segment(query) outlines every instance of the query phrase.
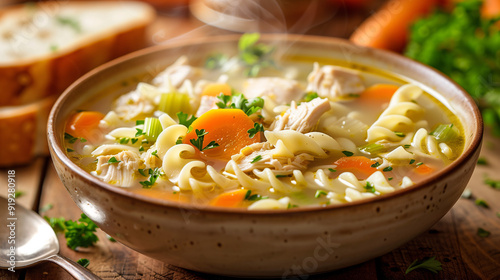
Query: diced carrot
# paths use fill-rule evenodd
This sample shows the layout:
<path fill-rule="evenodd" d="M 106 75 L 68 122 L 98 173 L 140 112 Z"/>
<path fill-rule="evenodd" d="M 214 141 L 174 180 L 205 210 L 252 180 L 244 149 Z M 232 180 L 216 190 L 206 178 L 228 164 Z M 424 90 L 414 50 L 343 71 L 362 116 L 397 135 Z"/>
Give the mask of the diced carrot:
<path fill-rule="evenodd" d="M 484 0 L 482 5 L 481 14 L 483 17 L 488 18 L 493 18 L 497 16 L 500 16 L 500 1 L 498 0 Z"/>
<path fill-rule="evenodd" d="M 72 115 L 66 125 L 66 132 L 71 135 L 78 138 L 84 138 L 92 142 L 97 140 L 99 137 L 98 126 L 100 122 L 104 117 L 102 113 L 95 111 L 84 111 Z"/>
<path fill-rule="evenodd" d="M 424 175 L 426 175 L 431 173 L 434 172 L 434 168 L 430 167 L 430 166 L 425 164 L 421 164 L 421 165 L 416 166 L 415 171 L 417 174 Z"/>
<path fill-rule="evenodd" d="M 231 156 L 239 152 L 245 146 L 255 143 L 260 142 L 260 133 L 251 138 L 249 136 L 248 130 L 254 128 L 254 123 L 250 117 L 245 114 L 241 109 L 214 109 L 206 112 L 196 119 L 192 124 L 193 130 L 186 135 L 182 143 L 193 145 L 190 141 L 192 139 L 196 140 L 198 138 L 196 134 L 196 129 L 200 130 L 203 129 L 208 132 L 204 137 L 203 148 L 214 140 L 219 146 L 214 148 L 205 150 L 201 152 L 205 156 L 219 159 L 230 160 Z"/>
<path fill-rule="evenodd" d="M 374 85 L 369 87 L 362 92 L 359 99 L 360 101 L 377 102 L 389 102 L 392 97 L 399 87 L 395 85 L 387 84 L 376 84 Z"/>
<path fill-rule="evenodd" d="M 214 206 L 223 207 L 232 207 L 232 208 L 241 206 L 241 205 L 244 200 L 247 190 L 243 189 L 237 189 L 239 190 L 235 190 L 223 193 L 219 195 L 212 200 L 211 199 L 210 205 Z"/>
<path fill-rule="evenodd" d="M 415 20 L 427 14 L 437 7 L 443 0 L 428 0 L 424 1 L 406 0 L 389 0 L 386 4 L 369 18 L 351 35 L 350 40 L 356 44 L 371 47 L 385 49 L 400 52 L 405 48 L 409 34 L 409 29 Z"/>
<path fill-rule="evenodd" d="M 352 156 L 350 157 L 343 157 L 335 161 L 336 169 L 338 173 L 343 172 L 351 172 L 360 179 L 365 179 L 378 170 L 374 167 L 371 166 L 377 162 L 375 161 L 363 156 Z"/>
<path fill-rule="evenodd" d="M 212 84 L 206 85 L 202 92 L 202 95 L 209 96 L 219 96 L 221 93 L 225 95 L 231 95 L 231 91 L 232 93 L 231 87 L 227 84 L 220 83 L 216 83 Z"/>

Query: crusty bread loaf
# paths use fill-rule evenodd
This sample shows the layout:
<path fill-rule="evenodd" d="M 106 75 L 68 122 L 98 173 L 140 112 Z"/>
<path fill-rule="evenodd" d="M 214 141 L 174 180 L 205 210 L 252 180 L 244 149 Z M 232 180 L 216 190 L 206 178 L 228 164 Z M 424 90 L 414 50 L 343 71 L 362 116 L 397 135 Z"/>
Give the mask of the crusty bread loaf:
<path fill-rule="evenodd" d="M 34 156 L 47 153 L 46 135 L 45 131 L 48 114 L 52 105 L 59 94 L 74 81 L 86 72 L 107 61 L 143 47 L 147 46 L 146 27 L 155 19 L 155 12 L 149 5 L 139 2 L 121 2 L 92 1 L 78 2 L 64 0 L 12 6 L 0 10 L 0 135 L 0 167 L 29 163 Z"/>
<path fill-rule="evenodd" d="M 155 16 L 154 10 L 148 5 L 140 2 L 127 2 L 87 1 L 83 2 L 69 1 L 51 1 L 14 6 L 0 10 L 0 84 L 2 91 L 0 98 L 0 106 L 25 104 L 39 100 L 47 96 L 60 94 L 66 87 L 83 74 L 95 67 L 109 60 L 146 46 L 145 34 L 147 25 L 152 22 Z"/>

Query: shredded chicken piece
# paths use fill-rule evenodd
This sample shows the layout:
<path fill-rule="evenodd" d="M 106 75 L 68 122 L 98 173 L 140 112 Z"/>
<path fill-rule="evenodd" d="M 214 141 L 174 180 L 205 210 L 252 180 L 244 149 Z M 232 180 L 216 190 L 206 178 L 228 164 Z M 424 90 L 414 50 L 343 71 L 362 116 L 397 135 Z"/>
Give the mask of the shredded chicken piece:
<path fill-rule="evenodd" d="M 308 84 L 306 91 L 316 92 L 320 97 L 333 98 L 340 96 L 344 96 L 352 94 L 359 94 L 364 91 L 365 87 L 360 76 L 357 72 L 342 67 L 327 65 L 320 68 L 319 63 L 314 63 L 314 69 L 308 76 Z"/>
<path fill-rule="evenodd" d="M 181 56 L 178 60 L 155 77 L 152 83 L 162 89 L 168 89 L 172 86 L 178 89 L 185 82 L 183 81 L 189 80 L 193 83 L 200 79 L 203 73 L 201 68 L 197 68 L 189 65 L 189 62 L 186 56 Z"/>
<path fill-rule="evenodd" d="M 311 131 L 317 123 L 320 118 L 323 114 L 331 109 L 331 107 L 328 99 L 316 98 L 308 102 L 304 102 L 297 106 L 293 100 L 290 107 L 284 114 L 277 116 L 275 120 L 270 126 L 270 130 L 274 131 L 287 130 L 294 130 L 303 133 L 307 133 Z"/>
<path fill-rule="evenodd" d="M 288 79 L 273 77 L 262 77 L 260 78 L 251 78 L 246 81 L 244 85 L 243 93 L 246 98 L 253 98 L 258 97 L 267 96 L 273 100 L 278 104 L 287 104 L 294 100 L 300 99 L 304 93 L 303 89 L 297 81 Z"/>
<path fill-rule="evenodd" d="M 115 111 L 119 118 L 126 120 L 132 120 L 137 118 L 143 114 L 152 114 L 155 109 L 155 105 L 153 100 L 147 98 L 136 91 L 121 96 L 116 100 L 115 107 Z"/>
<path fill-rule="evenodd" d="M 206 112 L 212 109 L 216 109 L 218 108 L 216 104 L 216 103 L 220 101 L 218 99 L 216 96 L 212 96 L 202 95 L 200 101 L 200 106 L 199 106 L 197 111 L 195 114 L 196 117 L 198 117 L 205 113 Z"/>
<path fill-rule="evenodd" d="M 146 167 L 144 168 L 152 168 L 161 167 L 162 163 L 162 160 L 158 154 L 157 155 L 158 151 L 156 147 L 156 143 L 150 147 L 146 152 L 141 154 L 141 158 L 144 163 Z"/>
<path fill-rule="evenodd" d="M 269 168 L 274 170 L 276 174 L 291 174 L 296 169 L 303 170 L 307 169 L 307 165 L 314 160 L 314 156 L 306 153 L 298 154 L 291 158 L 289 157 L 278 157 L 274 156 L 273 146 L 268 142 L 263 142 L 261 143 L 255 143 L 244 148 L 239 154 L 233 155 L 232 159 L 243 172 L 251 172 L 255 169 L 264 170 L 262 169 Z"/>
<path fill-rule="evenodd" d="M 123 151 L 119 153 L 114 155 L 103 155 L 98 157 L 97 167 L 95 172 L 92 173 L 104 181 L 108 183 L 115 184 L 120 186 L 127 187 L 132 185 L 134 181 L 134 175 L 135 171 L 139 168 L 140 159 L 137 153 L 129 151 Z M 108 162 L 113 157 L 119 162 Z"/>

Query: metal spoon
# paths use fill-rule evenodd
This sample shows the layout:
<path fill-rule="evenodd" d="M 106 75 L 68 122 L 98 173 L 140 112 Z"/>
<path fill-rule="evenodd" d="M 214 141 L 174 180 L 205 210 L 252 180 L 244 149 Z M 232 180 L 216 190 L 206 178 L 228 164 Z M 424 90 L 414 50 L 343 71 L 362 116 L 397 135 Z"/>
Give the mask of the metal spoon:
<path fill-rule="evenodd" d="M 19 269 L 28 267 L 46 261 L 50 261 L 59 265 L 77 279 L 83 279 L 94 280 L 101 279 L 89 270 L 69 259 L 62 256 L 58 255 L 60 249 L 56 234 L 47 222 L 35 212 L 28 210 L 18 204 L 12 204 L 13 200 L 9 202 L 5 197 L 0 197 L 0 268 L 5 269 Z M 13 205 L 13 209 L 8 207 Z"/>

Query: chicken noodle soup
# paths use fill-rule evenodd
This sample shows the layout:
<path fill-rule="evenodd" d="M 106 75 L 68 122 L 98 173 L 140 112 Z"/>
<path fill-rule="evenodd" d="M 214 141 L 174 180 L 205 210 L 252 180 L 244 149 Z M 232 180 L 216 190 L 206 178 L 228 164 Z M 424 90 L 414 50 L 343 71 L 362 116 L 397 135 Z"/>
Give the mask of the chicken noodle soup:
<path fill-rule="evenodd" d="M 322 62 L 287 61 L 273 62 L 271 48 L 251 42 L 252 48 L 263 48 L 257 63 L 249 63 L 242 53 L 240 40 L 240 55 L 232 58 L 216 55 L 209 57 L 205 66 L 191 65 L 187 57 L 182 57 L 155 77 L 151 83 L 139 83 L 136 89 L 117 98 L 108 113 L 89 111 L 76 112 L 68 121 L 65 134 L 67 153 L 76 163 L 93 175 L 110 184 L 149 196 L 181 202 L 222 207 L 247 208 L 251 210 L 320 206 L 349 202 L 386 194 L 412 185 L 444 168 L 461 154 L 464 142 L 462 125 L 449 109 L 416 85 L 402 82 L 375 73 L 347 68 Z"/>

